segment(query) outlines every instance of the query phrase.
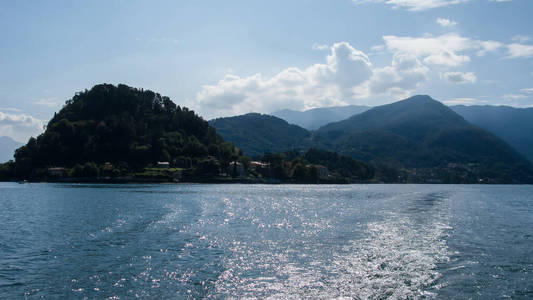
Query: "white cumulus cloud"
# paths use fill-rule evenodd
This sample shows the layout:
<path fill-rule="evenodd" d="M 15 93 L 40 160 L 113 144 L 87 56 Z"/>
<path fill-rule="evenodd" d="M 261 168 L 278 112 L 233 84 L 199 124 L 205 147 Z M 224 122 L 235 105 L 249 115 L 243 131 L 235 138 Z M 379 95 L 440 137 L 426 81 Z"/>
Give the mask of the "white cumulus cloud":
<path fill-rule="evenodd" d="M 269 112 L 284 108 L 298 109 L 347 104 L 344 100 L 353 97 L 356 93 L 355 88 L 368 80 L 372 73 L 370 60 L 366 54 L 345 42 L 341 42 L 333 45 L 325 63 L 312 65 L 304 69 L 292 67 L 285 69 L 271 77 L 266 77 L 259 73 L 246 77 L 242 77 L 235 75 L 228 75 L 213 85 L 206 85 L 197 93 L 195 101 L 191 105 L 201 111 L 208 118 L 253 112 Z"/>
<path fill-rule="evenodd" d="M 377 95 L 388 95 L 398 97 L 403 97 L 407 96 L 411 93 L 424 82 L 427 80 L 427 74 L 429 69 L 420 62 L 414 55 L 406 54 L 396 54 L 393 58 L 392 65 L 382 68 L 376 69 L 369 83 L 369 92 L 366 96 Z"/>
<path fill-rule="evenodd" d="M 453 83 L 461 83 L 459 84 L 468 83 L 475 83 L 477 79 L 477 78 L 473 72 L 447 72 L 443 74 L 444 78 Z"/>
<path fill-rule="evenodd" d="M 43 131 L 44 122 L 43 121 L 26 114 L 11 114 L 0 112 L 0 136 L 8 136 L 20 142 L 26 142 L 30 136 L 36 136 Z"/>
<path fill-rule="evenodd" d="M 352 0 L 355 4 L 374 3 L 382 3 L 390 6 L 395 9 L 404 9 L 410 11 L 424 11 L 426 10 L 464 3 L 471 0 Z M 513 0 L 487 0 L 493 2 L 509 2 Z"/>
<path fill-rule="evenodd" d="M 508 50 L 508 54 L 506 58 L 510 59 L 517 58 L 528 58 L 533 56 L 533 45 L 526 45 L 517 43 L 513 43 L 506 46 Z"/>
<path fill-rule="evenodd" d="M 383 3 L 391 6 L 396 9 L 405 9 L 411 11 L 421 11 L 441 7 L 458 4 L 469 1 L 470 0 L 353 0 L 353 2 L 357 4 L 368 3 Z"/>
<path fill-rule="evenodd" d="M 458 98 L 454 98 L 443 101 L 446 105 L 473 105 L 481 103 L 485 103 L 488 101 L 480 100 L 479 100 L 475 98 L 465 97 L 462 97 Z"/>
<path fill-rule="evenodd" d="M 391 35 L 382 36 L 388 49 L 393 52 L 409 53 L 423 59 L 423 62 L 430 65 L 458 66 L 470 61 L 471 59 L 467 52 L 475 50 L 478 55 L 483 55 L 487 52 L 493 52 L 497 50 L 501 47 L 501 43 L 494 41 L 488 41 L 476 40 L 453 33 L 436 36 L 410 37 L 403 37 Z"/>
<path fill-rule="evenodd" d="M 444 27 L 451 27 L 457 25 L 458 23 L 449 19 L 439 17 L 436 21 L 437 23 Z"/>
<path fill-rule="evenodd" d="M 406 96 L 427 80 L 426 76 L 429 70 L 416 56 L 408 53 L 398 53 L 394 55 L 390 66 L 378 68 L 373 66 L 368 56 L 348 43 L 340 42 L 330 46 L 330 53 L 326 58 L 326 62 L 313 64 L 304 69 L 293 67 L 287 68 L 272 77 L 268 77 L 259 73 L 244 77 L 229 74 L 220 80 L 216 84 L 203 86 L 193 101 L 189 101 L 188 105 L 200 112 L 204 116 L 208 118 L 243 114 L 250 112 L 261 112 L 266 113 L 285 108 L 301 110 L 319 107 L 348 104 L 352 99 L 368 99 L 373 96 L 380 95 Z"/>
<path fill-rule="evenodd" d="M 186 104 L 198 111 L 207 118 L 236 115 L 252 112 L 268 113 L 280 109 L 290 109 L 299 110 L 352 103 L 356 100 L 367 102 L 371 99 L 399 98 L 416 92 L 428 79 L 432 67 L 439 71 L 441 77 L 453 83 L 464 84 L 477 82 L 477 76 L 472 72 L 461 72 L 449 70 L 453 67 L 461 66 L 471 61 L 473 56 L 482 56 L 488 53 L 497 53 L 503 57 L 508 51 L 506 58 L 516 58 L 533 56 L 533 47 L 517 43 L 507 44 L 491 40 L 481 40 L 462 36 L 456 33 L 449 33 L 437 36 L 427 35 L 418 37 L 387 35 L 382 37 L 385 44 L 372 47 L 372 51 L 386 51 L 392 55 L 391 65 L 377 67 L 372 64 L 367 54 L 346 42 L 339 42 L 330 46 L 325 62 L 312 64 L 305 68 L 289 67 L 272 76 L 268 76 L 258 73 L 248 76 L 240 76 L 229 73 L 216 83 L 203 86 L 193 99 Z M 312 48 L 325 50 L 326 46 L 316 44 Z"/>

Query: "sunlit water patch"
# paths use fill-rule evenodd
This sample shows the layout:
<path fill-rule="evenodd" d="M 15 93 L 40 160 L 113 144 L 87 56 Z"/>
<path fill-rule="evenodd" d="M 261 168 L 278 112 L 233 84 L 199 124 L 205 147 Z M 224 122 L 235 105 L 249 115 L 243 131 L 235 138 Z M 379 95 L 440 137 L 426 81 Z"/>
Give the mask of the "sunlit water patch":
<path fill-rule="evenodd" d="M 0 220 L 0 298 L 90 298 L 127 299 L 131 298 L 190 299 L 202 298 L 225 299 L 354 299 L 513 298 L 533 297 L 533 188 L 529 186 L 378 185 L 307 186 L 303 185 L 98 185 L 16 184 L 0 183 Z"/>
<path fill-rule="evenodd" d="M 299 222 L 290 221 L 284 213 L 282 223 L 263 224 L 262 228 L 275 228 L 280 236 L 284 234 L 281 227 L 286 226 L 292 228 L 291 234 L 286 240 L 234 241 L 230 248 L 234 256 L 226 261 L 226 269 L 217 282 L 217 293 L 239 297 L 277 298 L 281 299 L 296 298 L 335 298 L 352 297 L 371 299 L 389 297 L 397 299 L 424 297 L 428 298 L 436 296 L 436 292 L 430 291 L 439 289 L 435 282 L 441 275 L 438 270 L 438 265 L 449 260 L 449 252 L 446 243 L 446 237 L 451 227 L 446 223 L 447 197 L 441 194 L 427 194 L 409 193 L 400 196 L 382 195 L 382 199 L 372 198 L 376 201 L 400 201 L 406 205 L 404 212 L 390 211 L 383 211 L 379 221 L 344 228 L 343 237 L 354 236 L 359 237 L 353 240 L 334 242 L 339 238 L 330 230 L 338 231 L 339 222 L 331 219 L 327 222 L 317 214 L 307 216 L 299 212 L 300 208 L 293 203 L 281 207 L 290 207 L 291 215 L 299 215 Z M 335 211 L 331 211 L 330 203 L 326 202 L 319 212 L 336 215 Z M 316 205 L 311 198 L 300 202 L 304 207 L 310 204 Z M 274 202 L 270 216 L 279 206 L 276 200 L 270 199 L 269 203 Z M 311 235 L 295 234 L 299 232 L 313 233 Z M 340 207 L 345 214 L 351 210 Z M 353 219 L 357 220 L 357 214 L 352 214 Z M 363 207 L 369 204 L 360 203 Z"/>

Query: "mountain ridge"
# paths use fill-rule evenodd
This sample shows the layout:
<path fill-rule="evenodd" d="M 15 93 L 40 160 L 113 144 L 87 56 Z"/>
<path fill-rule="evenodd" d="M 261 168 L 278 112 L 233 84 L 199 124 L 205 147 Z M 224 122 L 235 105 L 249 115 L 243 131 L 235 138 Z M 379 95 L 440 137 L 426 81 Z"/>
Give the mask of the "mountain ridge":
<path fill-rule="evenodd" d="M 533 127 L 533 108 L 519 108 L 507 106 L 477 105 L 468 106 L 462 105 L 450 106 L 456 112 L 465 118 L 469 122 L 494 134 L 501 138 L 533 162 Z"/>
<path fill-rule="evenodd" d="M 533 163 L 533 135 L 529 134 L 533 131 L 533 108 L 523 108 L 501 105 L 447 105 L 453 110 L 470 123 L 490 132 L 502 139 L 531 161 Z M 348 106 L 316 108 L 302 112 L 286 109 L 271 113 L 291 123 L 298 125 L 309 130 L 315 130 L 322 126 L 341 121 L 372 108 L 373 107 L 355 106 L 356 107 L 367 108 L 360 111 L 350 111 Z M 334 110 L 343 111 L 336 115 L 327 115 L 327 111 Z M 304 121 L 299 121 L 299 114 L 306 115 Z M 322 113 L 312 114 L 308 113 L 314 111 L 319 111 Z M 308 124 L 319 124 L 320 126 L 311 126 Z M 324 115 L 327 122 L 322 120 Z"/>
<path fill-rule="evenodd" d="M 520 181 L 521 178 L 512 178 L 511 174 L 517 174 L 529 182 L 533 179 L 533 168 L 528 161 L 500 138 L 468 122 L 450 108 L 426 95 L 418 95 L 397 102 L 376 107 L 342 121 L 326 125 L 315 132 L 315 140 L 325 148 L 333 149 L 340 154 L 376 164 L 386 162 L 392 165 L 410 169 L 423 169 L 431 173 L 451 165 L 460 165 L 466 169 L 473 165 L 478 169 L 473 175 L 480 178 L 485 177 L 507 182 Z M 502 174 L 497 174 L 499 168 Z"/>
<path fill-rule="evenodd" d="M 290 145 L 296 145 L 302 149 L 313 147 L 330 151 L 388 169 L 405 170 L 399 176 L 407 182 L 420 182 L 429 178 L 442 182 L 504 182 L 508 183 L 533 182 L 533 168 L 529 162 L 504 141 L 493 134 L 470 123 L 450 108 L 426 95 L 417 95 L 394 103 L 378 106 L 344 120 L 328 124 L 310 133 L 310 138 L 295 136 Z M 259 141 L 254 147 L 257 152 L 268 150 Z M 227 140 L 234 141 L 232 137 L 220 131 L 221 135 Z M 268 133 L 275 136 L 278 132 L 273 128 Z M 242 122 L 237 127 L 247 127 L 247 122 Z M 256 117 L 259 115 L 248 115 L 248 117 Z M 229 131 L 238 129 L 225 128 Z M 394 177 L 389 180 L 394 182 Z"/>

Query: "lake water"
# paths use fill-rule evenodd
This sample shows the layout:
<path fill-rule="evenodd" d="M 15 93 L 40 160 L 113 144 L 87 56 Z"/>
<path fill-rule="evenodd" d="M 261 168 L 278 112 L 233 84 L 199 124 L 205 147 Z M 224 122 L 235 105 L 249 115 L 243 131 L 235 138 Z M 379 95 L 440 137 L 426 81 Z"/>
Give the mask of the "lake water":
<path fill-rule="evenodd" d="M 533 186 L 437 185 L 118 185 L 27 184 L 0 183 L 0 299 L 37 298 L 109 299 L 260 298 L 286 299 L 319 298 L 399 299 L 410 298 L 533 298 Z"/>

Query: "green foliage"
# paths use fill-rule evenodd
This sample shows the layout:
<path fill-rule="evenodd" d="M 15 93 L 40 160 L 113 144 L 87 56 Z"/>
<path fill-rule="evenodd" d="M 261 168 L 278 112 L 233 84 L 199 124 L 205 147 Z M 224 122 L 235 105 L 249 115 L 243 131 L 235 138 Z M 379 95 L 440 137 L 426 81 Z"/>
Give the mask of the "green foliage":
<path fill-rule="evenodd" d="M 92 177 L 97 177 L 99 174 L 99 170 L 97 165 L 93 162 L 88 162 L 84 164 L 83 169 L 83 177 L 94 178 Z"/>
<path fill-rule="evenodd" d="M 327 151 L 323 151 L 316 149 L 310 149 L 305 153 L 304 158 L 309 162 L 316 165 L 323 165 L 332 170 L 338 172 L 340 176 L 348 178 L 351 180 L 360 181 L 367 181 L 373 178 L 375 174 L 374 168 L 367 164 L 333 152 Z"/>
<path fill-rule="evenodd" d="M 265 170 L 260 171 L 262 177 L 278 179 L 283 182 L 303 183 L 332 182 L 338 183 L 359 182 L 369 182 L 375 180 L 375 173 L 374 168 L 360 161 L 331 152 L 311 148 L 305 152 L 301 152 L 294 150 L 276 154 L 268 153 L 262 157 L 262 161 L 269 164 L 269 168 Z M 318 168 L 327 169 L 327 175 L 321 177 Z"/>
<path fill-rule="evenodd" d="M 287 122 L 274 116 L 264 115 L 256 113 L 250 113 L 244 115 L 233 117 L 215 119 L 210 121 L 210 123 L 224 139 L 232 142 L 238 147 L 242 149 L 244 153 L 250 156 L 259 156 L 269 152 L 275 153 L 288 150 L 297 147 L 299 148 L 309 142 L 310 134 L 308 131 L 295 125 L 288 124 Z"/>
<path fill-rule="evenodd" d="M 15 171 L 18 177 L 34 178 L 33 170 L 57 166 L 71 167 L 73 176 L 94 177 L 99 174 L 98 166 L 110 161 L 113 165 L 123 165 L 114 174 L 131 170 L 142 170 L 145 166 L 161 161 L 168 161 L 181 167 L 194 168 L 196 163 L 210 156 L 224 164 L 234 157 L 238 157 L 239 150 L 234 147 L 232 143 L 225 142 L 208 123 L 186 108 L 175 105 L 169 98 L 147 90 L 133 88 L 125 85 L 117 85 L 101 84 L 77 94 L 66 102 L 65 106 L 49 121 L 45 132 L 36 138 L 31 138 L 27 144 L 16 150 L 15 156 L 16 162 Z"/>
<path fill-rule="evenodd" d="M 78 164 L 77 164 L 70 170 L 70 174 L 68 174 L 72 177 L 79 178 L 84 177 L 84 169 L 82 165 Z"/>
<path fill-rule="evenodd" d="M 213 159 L 205 159 L 200 161 L 196 170 L 196 176 L 202 177 L 205 176 L 211 177 L 219 175 L 221 171 L 221 167 L 219 162 L 217 160 Z"/>
<path fill-rule="evenodd" d="M 12 162 L 8 162 L 6 163 L 0 164 L 0 180 L 5 181 L 10 180 L 14 178 L 15 168 L 15 164 Z"/>
<path fill-rule="evenodd" d="M 82 165 L 80 164 L 76 164 L 70 171 L 68 175 L 75 178 L 96 178 L 100 174 L 100 170 L 97 165 L 93 162 L 88 162 Z"/>

